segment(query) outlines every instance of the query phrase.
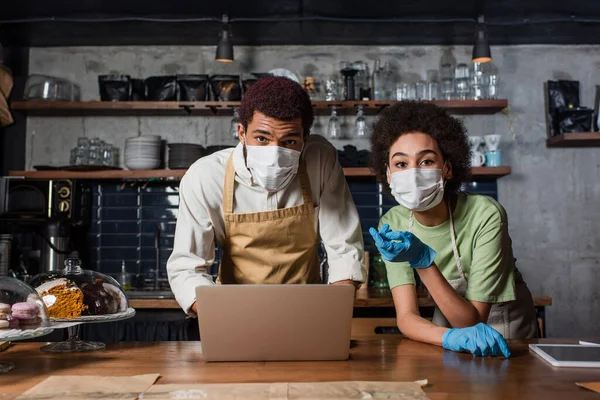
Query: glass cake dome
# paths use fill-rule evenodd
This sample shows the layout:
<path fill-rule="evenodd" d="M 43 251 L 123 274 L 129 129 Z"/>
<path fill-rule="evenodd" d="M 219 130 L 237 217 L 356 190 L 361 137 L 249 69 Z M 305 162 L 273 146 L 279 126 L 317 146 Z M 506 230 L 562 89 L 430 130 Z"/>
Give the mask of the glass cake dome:
<path fill-rule="evenodd" d="M 49 325 L 49 317 L 47 309 L 40 297 L 32 287 L 21 281 L 11 277 L 5 276 L 0 276 L 0 329 L 16 329 L 21 330 L 34 329 Z"/>
<path fill-rule="evenodd" d="M 122 313 L 128 311 L 128 299 L 122 288 L 116 280 L 111 277 L 96 271 L 81 269 L 81 259 L 75 258 L 68 258 L 65 262 L 65 268 L 61 270 L 42 273 L 35 276 L 28 281 L 29 285 L 33 287 L 47 308 L 49 318 L 55 320 L 80 320 L 85 321 L 89 317 Z"/>

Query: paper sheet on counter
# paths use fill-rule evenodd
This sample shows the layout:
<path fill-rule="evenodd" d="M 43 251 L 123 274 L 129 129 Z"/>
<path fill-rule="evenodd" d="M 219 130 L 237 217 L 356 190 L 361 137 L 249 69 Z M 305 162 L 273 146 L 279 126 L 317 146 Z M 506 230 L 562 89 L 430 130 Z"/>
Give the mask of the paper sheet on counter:
<path fill-rule="evenodd" d="M 256 400 L 303 400 L 307 399 L 316 400 L 351 399 L 388 399 L 411 400 L 426 400 L 427 397 L 417 382 L 375 382 L 350 381 L 346 382 L 279 383 L 216 384 L 162 384 L 154 385 L 139 398 L 144 400 L 199 399 L 213 399 L 226 400 L 233 399 Z"/>
<path fill-rule="evenodd" d="M 90 399 L 115 400 L 135 400 L 157 380 L 160 374 L 144 374 L 146 375 L 128 376 L 51 376 L 21 395 L 16 398 L 16 400 L 43 400 L 52 399 L 73 400 L 77 399 L 86 400 Z"/>
<path fill-rule="evenodd" d="M 576 385 L 581 387 L 595 392 L 600 393 L 600 382 L 580 382 L 582 383 L 577 382 Z"/>

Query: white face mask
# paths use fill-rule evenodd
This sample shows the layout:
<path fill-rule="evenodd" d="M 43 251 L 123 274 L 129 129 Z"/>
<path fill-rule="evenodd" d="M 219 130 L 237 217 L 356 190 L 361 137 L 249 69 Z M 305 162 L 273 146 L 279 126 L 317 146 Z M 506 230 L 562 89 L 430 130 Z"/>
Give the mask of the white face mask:
<path fill-rule="evenodd" d="M 413 211 L 423 211 L 428 210 L 436 206 L 442 201 L 444 193 L 444 186 L 441 169 L 421 168 L 412 168 L 391 174 L 390 181 L 390 188 L 393 196 L 399 204 Z"/>
<path fill-rule="evenodd" d="M 248 146 L 247 144 L 246 149 L 247 154 L 246 159 L 247 166 L 255 182 L 269 192 L 275 192 L 288 186 L 297 174 L 301 152 L 277 146 Z"/>

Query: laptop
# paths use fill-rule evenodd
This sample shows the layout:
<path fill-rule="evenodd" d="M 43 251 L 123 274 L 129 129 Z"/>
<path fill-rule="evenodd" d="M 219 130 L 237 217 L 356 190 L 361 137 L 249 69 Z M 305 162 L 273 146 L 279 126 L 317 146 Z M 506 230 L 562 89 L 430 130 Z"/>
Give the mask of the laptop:
<path fill-rule="evenodd" d="M 198 319 L 203 356 L 206 361 L 290 361 L 345 360 L 349 358 L 351 327 L 355 290 L 352 285 L 222 285 L 200 286 L 196 288 L 196 296 L 198 307 Z"/>

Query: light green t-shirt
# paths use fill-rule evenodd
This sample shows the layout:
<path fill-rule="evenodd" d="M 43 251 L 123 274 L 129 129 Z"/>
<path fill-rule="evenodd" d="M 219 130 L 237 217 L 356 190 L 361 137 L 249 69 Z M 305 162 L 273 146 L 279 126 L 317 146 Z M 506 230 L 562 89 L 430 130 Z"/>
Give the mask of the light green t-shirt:
<path fill-rule="evenodd" d="M 453 215 L 457 246 L 467 283 L 466 299 L 476 301 L 490 303 L 499 303 L 515 300 L 515 283 L 523 280 L 516 267 L 508 230 L 506 213 L 503 207 L 490 197 L 466 193 L 458 193 L 457 203 Z M 459 274 L 453 252 L 449 220 L 435 227 L 425 227 L 414 218 L 413 234 L 437 252 L 435 263 L 443 275 L 447 280 L 458 279 Z M 407 263 L 386 262 L 387 274 L 390 288 L 407 284 L 415 284 L 414 272 Z M 379 227 L 387 223 L 393 231 L 409 231 L 408 225 L 410 210 L 401 206 L 396 206 L 382 217 Z"/>

